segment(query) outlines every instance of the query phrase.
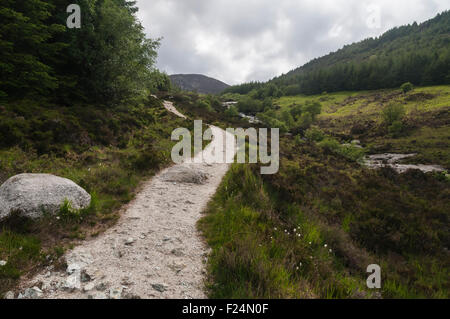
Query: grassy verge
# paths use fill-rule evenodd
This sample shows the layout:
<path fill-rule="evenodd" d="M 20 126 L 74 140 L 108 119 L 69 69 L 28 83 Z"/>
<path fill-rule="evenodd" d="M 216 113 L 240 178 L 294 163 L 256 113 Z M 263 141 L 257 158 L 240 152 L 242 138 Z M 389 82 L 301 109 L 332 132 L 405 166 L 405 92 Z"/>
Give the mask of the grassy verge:
<path fill-rule="evenodd" d="M 378 298 L 449 298 L 448 274 L 449 270 L 448 247 L 450 237 L 448 226 L 450 181 L 416 171 L 400 175 L 389 169 L 373 171 L 363 168 L 350 157 L 335 151 L 327 146 L 308 142 L 297 143 L 290 139 L 282 139 L 279 174 L 261 176 L 256 166 L 236 165 L 228 173 L 199 223 L 200 228 L 212 250 L 208 265 L 209 277 L 208 287 L 210 298 Z M 366 267 L 370 264 L 380 264 L 382 271 L 382 289 L 377 291 L 366 288 Z"/>

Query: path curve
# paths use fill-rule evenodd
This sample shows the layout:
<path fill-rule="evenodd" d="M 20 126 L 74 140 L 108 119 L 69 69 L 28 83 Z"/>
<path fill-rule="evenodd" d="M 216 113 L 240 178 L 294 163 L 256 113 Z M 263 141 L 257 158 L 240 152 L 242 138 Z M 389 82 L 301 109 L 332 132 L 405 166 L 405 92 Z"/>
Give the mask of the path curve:
<path fill-rule="evenodd" d="M 65 255 L 68 265 L 67 271 L 63 272 L 54 271 L 50 268 L 35 276 L 25 287 L 32 287 L 38 285 L 39 289 L 24 291 L 29 295 L 37 294 L 43 298 L 92 298 L 96 299 L 113 298 L 205 298 L 204 287 L 205 264 L 208 256 L 208 248 L 200 237 L 196 224 L 211 197 L 212 197 L 229 167 L 227 163 L 209 163 L 212 156 L 219 154 L 227 157 L 228 163 L 235 156 L 234 144 L 225 152 L 224 141 L 230 135 L 218 127 L 210 126 L 214 138 L 211 143 L 191 161 L 175 165 L 162 171 L 144 184 L 142 189 L 128 206 L 116 224 L 98 237 L 84 242 Z"/>

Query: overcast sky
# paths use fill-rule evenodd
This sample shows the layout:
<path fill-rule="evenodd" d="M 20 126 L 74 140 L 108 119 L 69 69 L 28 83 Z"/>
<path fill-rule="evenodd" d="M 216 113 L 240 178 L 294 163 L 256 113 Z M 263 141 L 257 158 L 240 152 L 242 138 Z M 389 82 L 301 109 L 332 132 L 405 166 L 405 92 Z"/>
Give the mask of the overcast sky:
<path fill-rule="evenodd" d="M 393 27 L 414 22 L 422 22 L 445 10 L 450 9 L 450 0 L 248 0 L 138 0 L 139 11 L 138 15 L 148 35 L 153 38 L 163 37 L 158 58 L 158 67 L 169 74 L 180 73 L 197 73 L 207 75 L 231 84 L 236 84 L 253 80 L 264 81 L 302 65 L 312 59 L 336 50 L 347 44 L 359 41 L 367 37 L 376 36 Z"/>

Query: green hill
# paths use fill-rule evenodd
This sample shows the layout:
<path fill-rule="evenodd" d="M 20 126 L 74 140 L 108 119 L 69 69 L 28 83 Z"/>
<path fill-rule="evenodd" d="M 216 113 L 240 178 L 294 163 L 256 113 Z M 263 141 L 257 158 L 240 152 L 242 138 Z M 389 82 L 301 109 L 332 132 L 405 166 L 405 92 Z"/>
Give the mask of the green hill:
<path fill-rule="evenodd" d="M 326 92 L 381 89 L 399 87 L 402 83 L 411 82 L 416 85 L 434 85 L 450 83 L 450 11 L 445 11 L 434 18 L 420 24 L 414 23 L 409 25 L 393 28 L 377 38 L 369 38 L 357 43 L 345 46 L 337 51 L 311 61 L 304 65 L 285 74 L 275 78 L 263 85 L 259 83 L 248 83 L 230 88 L 225 92 L 245 94 L 256 89 L 255 96 L 261 98 L 269 96 L 274 96 L 304 94 L 316 94 Z"/>

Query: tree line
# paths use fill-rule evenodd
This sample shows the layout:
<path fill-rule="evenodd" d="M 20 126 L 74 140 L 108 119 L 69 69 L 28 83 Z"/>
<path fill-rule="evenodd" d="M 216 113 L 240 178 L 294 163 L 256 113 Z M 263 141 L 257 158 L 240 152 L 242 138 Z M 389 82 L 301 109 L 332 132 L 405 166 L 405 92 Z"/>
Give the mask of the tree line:
<path fill-rule="evenodd" d="M 149 92 L 170 87 L 170 79 L 155 68 L 159 39 L 150 39 L 146 37 L 143 27 L 135 15 L 137 10 L 135 1 L 117 0 L 46 0 L 2 0 L 0 7 L 0 98 L 10 100 L 26 97 L 41 97 L 50 96 L 56 102 L 70 104 L 80 101 L 104 104 L 115 104 L 128 100 L 146 96 Z M 77 3 L 81 9 L 81 28 L 66 28 L 66 21 L 69 14 L 65 11 L 70 3 Z"/>
<path fill-rule="evenodd" d="M 273 79 L 266 83 L 252 82 L 228 88 L 226 93 L 250 94 L 254 97 L 263 99 L 269 96 L 276 97 L 281 95 L 318 94 L 326 92 L 381 89 L 398 87 L 407 81 L 415 85 L 429 85 L 450 84 L 450 11 L 446 11 L 421 24 L 414 23 L 410 25 L 394 28 L 377 38 L 370 38 L 354 44 L 345 46 L 340 50 L 314 60 L 286 74 Z"/>

